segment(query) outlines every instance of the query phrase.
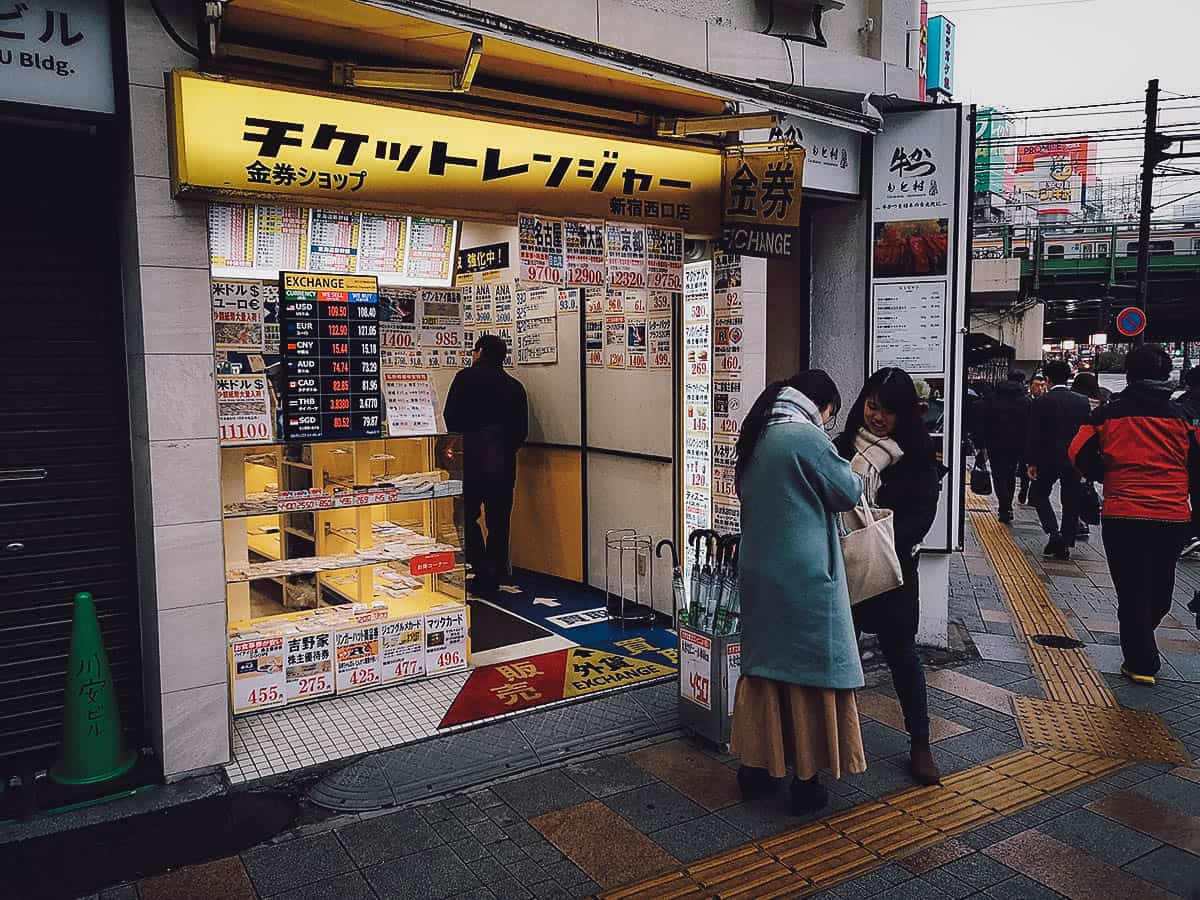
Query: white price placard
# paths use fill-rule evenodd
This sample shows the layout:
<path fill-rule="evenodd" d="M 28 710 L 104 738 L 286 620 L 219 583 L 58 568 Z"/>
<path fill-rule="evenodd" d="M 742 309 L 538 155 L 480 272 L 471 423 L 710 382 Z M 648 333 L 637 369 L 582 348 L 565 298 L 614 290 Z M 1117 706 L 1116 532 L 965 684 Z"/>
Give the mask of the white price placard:
<path fill-rule="evenodd" d="M 328 632 L 318 632 L 313 634 L 291 635 L 285 638 L 285 656 L 286 698 L 289 703 L 333 695 L 335 688 L 333 665 L 333 635 Z"/>
<path fill-rule="evenodd" d="M 384 684 L 419 678 L 425 676 L 424 631 L 422 617 L 416 616 L 411 618 L 385 622 L 380 626 L 381 644 L 381 671 Z"/>
<path fill-rule="evenodd" d="M 707 710 L 712 708 L 711 662 L 712 642 L 707 636 L 685 629 L 680 629 L 680 690 L 681 696 Z"/>
<path fill-rule="evenodd" d="M 425 615 L 424 628 L 425 668 L 429 676 L 464 669 L 468 666 L 468 646 L 467 611 L 464 605 L 431 611 Z"/>
<path fill-rule="evenodd" d="M 348 693 L 379 685 L 382 681 L 380 662 L 380 628 L 378 624 L 369 624 L 335 632 L 336 671 L 336 689 L 339 694 Z"/>
<path fill-rule="evenodd" d="M 265 637 L 232 641 L 230 646 L 233 702 L 234 713 L 241 713 L 281 706 L 286 702 L 284 659 L 284 639 L 280 637 Z"/>

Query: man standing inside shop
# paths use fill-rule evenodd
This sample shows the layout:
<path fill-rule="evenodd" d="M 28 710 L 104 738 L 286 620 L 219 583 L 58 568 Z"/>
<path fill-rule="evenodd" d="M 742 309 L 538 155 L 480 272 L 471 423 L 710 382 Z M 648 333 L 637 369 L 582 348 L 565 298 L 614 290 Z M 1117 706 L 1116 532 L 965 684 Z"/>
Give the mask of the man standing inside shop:
<path fill-rule="evenodd" d="M 526 440 L 528 430 L 526 393 L 522 385 L 502 369 L 508 350 L 505 340 L 495 335 L 483 335 L 475 342 L 472 366 L 459 372 L 455 377 L 448 394 L 444 414 L 447 430 L 463 434 L 465 555 L 475 574 L 470 590 L 479 597 L 494 594 L 503 578 L 509 574 L 509 534 L 516 475 L 517 452 Z M 488 534 L 485 541 L 479 522 L 482 507 Z"/>

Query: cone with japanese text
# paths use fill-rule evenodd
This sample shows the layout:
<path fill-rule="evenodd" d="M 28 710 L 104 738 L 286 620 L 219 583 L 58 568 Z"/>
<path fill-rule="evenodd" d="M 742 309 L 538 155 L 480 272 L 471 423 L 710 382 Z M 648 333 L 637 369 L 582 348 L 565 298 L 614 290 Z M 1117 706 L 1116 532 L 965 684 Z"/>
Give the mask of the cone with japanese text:
<path fill-rule="evenodd" d="M 136 761 L 136 753 L 128 748 L 121 726 L 116 693 L 92 594 L 80 591 L 74 598 L 74 613 L 67 673 L 61 748 L 58 757 L 49 774 L 50 779 L 65 786 L 94 784 L 118 777 L 129 771 Z"/>

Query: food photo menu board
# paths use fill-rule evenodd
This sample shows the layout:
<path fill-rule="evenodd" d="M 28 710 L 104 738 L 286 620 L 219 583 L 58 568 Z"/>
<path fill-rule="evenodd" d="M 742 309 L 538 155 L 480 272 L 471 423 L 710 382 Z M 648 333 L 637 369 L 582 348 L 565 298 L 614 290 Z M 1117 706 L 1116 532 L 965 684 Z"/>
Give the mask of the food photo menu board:
<path fill-rule="evenodd" d="M 377 279 L 371 276 L 327 275 L 293 272 L 280 273 L 281 356 L 283 364 L 283 440 L 311 440 L 373 438 L 382 436 L 383 403 L 381 398 Z"/>

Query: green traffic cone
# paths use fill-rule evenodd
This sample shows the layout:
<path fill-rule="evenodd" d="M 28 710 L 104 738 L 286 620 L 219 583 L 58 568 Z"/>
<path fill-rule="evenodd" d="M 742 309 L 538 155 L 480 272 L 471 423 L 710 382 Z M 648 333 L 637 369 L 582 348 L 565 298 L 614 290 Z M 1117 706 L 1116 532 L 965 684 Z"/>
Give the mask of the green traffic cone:
<path fill-rule="evenodd" d="M 121 726 L 116 694 L 92 596 L 88 591 L 76 594 L 66 686 L 62 740 L 58 759 L 49 772 L 50 779 L 63 785 L 87 785 L 105 781 L 127 773 L 136 762 L 136 753 L 128 748 Z"/>

